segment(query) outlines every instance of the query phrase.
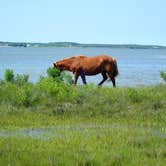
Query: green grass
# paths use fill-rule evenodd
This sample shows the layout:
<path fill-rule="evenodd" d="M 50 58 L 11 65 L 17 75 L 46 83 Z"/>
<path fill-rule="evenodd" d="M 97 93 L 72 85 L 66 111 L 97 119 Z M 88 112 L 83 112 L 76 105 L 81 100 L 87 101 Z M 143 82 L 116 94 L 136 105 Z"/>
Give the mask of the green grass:
<path fill-rule="evenodd" d="M 81 86 L 74 86 L 62 83 L 56 83 L 52 78 L 42 78 L 38 83 L 34 84 L 30 83 L 16 84 L 8 82 L 0 82 L 0 165 L 91 165 L 165 165 L 166 161 L 166 86 L 163 84 L 155 86 L 135 88 L 119 88 L 97 87 L 93 85 Z M 37 132 L 35 136 L 30 132 Z"/>
<path fill-rule="evenodd" d="M 166 161 L 166 147 L 165 140 L 163 139 L 153 137 L 147 129 L 147 131 L 140 129 L 135 130 L 134 128 L 126 127 L 121 128 L 85 128 L 78 130 L 71 129 L 65 130 L 64 128 L 55 131 L 53 134 L 58 134 L 58 137 L 49 138 L 45 140 L 41 139 L 35 139 L 30 137 L 26 138 L 27 137 L 1 138 L 0 141 L 1 153 L 1 157 L 0 161 L 1 165 L 8 165 L 6 164 L 15 165 L 80 165 L 164 165 Z"/>

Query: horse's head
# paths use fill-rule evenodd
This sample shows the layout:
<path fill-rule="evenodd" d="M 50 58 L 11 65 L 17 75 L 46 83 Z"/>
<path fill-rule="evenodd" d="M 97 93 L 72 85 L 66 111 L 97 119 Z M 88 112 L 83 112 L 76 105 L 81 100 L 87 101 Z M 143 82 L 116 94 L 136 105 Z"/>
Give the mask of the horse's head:
<path fill-rule="evenodd" d="M 72 69 L 73 58 L 68 58 L 61 60 L 53 63 L 53 67 L 59 69 L 61 71 L 65 71 L 63 70 L 68 71 L 72 71 L 71 67 Z"/>
<path fill-rule="evenodd" d="M 62 62 L 54 62 L 53 65 L 53 67 L 59 69 L 61 71 L 65 70 L 64 69 L 64 66 L 60 63 Z"/>

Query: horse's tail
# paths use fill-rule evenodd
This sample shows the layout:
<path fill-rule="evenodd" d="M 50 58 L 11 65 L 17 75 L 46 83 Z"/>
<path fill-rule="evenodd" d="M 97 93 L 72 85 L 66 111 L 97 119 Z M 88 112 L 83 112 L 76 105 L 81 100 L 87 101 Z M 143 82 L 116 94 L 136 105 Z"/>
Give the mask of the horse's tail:
<path fill-rule="evenodd" d="M 116 77 L 119 73 L 116 59 L 113 58 L 113 66 L 114 64 L 113 71 L 113 76 Z"/>

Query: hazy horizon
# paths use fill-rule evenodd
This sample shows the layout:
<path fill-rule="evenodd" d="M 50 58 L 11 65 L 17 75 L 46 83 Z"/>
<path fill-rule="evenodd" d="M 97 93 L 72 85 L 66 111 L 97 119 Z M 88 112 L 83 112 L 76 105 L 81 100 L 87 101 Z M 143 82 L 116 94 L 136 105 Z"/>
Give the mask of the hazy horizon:
<path fill-rule="evenodd" d="M 39 43 L 43 44 L 52 43 L 70 43 L 85 44 L 89 44 L 89 45 L 93 44 L 91 45 L 95 44 L 104 45 L 102 44 L 107 45 L 133 45 L 148 46 L 161 46 L 166 47 L 166 45 L 152 44 L 146 44 L 132 43 L 134 44 L 128 43 L 125 44 L 121 43 L 84 43 L 72 41 L 53 41 L 49 42 L 51 41 L 41 42 L 43 41 L 39 42 L 32 42 L 26 41 L 28 42 L 22 41 L 1 41 L 0 39 L 0 42 L 4 42 L 5 44 L 5 42 L 18 43 Z"/>

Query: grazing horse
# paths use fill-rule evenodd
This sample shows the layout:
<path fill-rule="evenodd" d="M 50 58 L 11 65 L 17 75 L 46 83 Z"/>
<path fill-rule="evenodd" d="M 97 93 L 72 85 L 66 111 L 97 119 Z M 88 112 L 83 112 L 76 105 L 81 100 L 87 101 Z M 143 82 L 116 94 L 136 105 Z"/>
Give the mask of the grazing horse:
<path fill-rule="evenodd" d="M 101 73 L 103 77 L 103 80 L 97 85 L 102 85 L 108 78 L 109 77 L 113 84 L 113 87 L 116 87 L 115 78 L 118 74 L 118 70 L 117 63 L 115 59 L 109 56 L 105 55 L 101 55 L 90 57 L 82 55 L 78 55 L 80 56 L 76 56 L 64 59 L 53 63 L 54 68 L 56 68 L 60 70 L 60 71 L 64 71 L 65 70 L 73 72 L 74 76 L 74 83 L 77 84 L 78 77 L 81 76 L 83 83 L 86 84 L 86 75 L 95 75 Z"/>

